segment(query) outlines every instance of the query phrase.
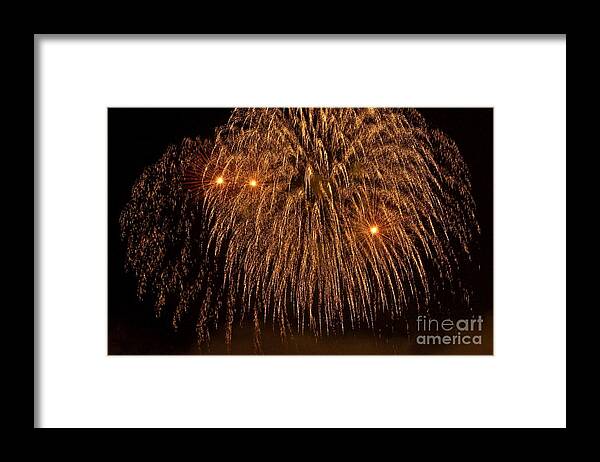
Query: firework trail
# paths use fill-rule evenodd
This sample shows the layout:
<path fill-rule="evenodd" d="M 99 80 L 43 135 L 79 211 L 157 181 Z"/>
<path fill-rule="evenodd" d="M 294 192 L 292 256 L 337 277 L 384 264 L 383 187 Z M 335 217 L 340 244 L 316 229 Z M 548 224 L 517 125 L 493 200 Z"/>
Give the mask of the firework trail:
<path fill-rule="evenodd" d="M 216 131 L 214 141 L 186 140 L 178 147 L 171 147 L 157 164 L 147 169 L 133 188 L 133 197 L 121 215 L 122 236 L 127 240 L 127 265 L 138 277 L 138 296 L 152 295 L 158 313 L 171 301 L 176 307 L 172 315 L 174 327 L 193 304 L 197 307 L 197 330 L 201 344 L 210 342 L 210 330 L 224 324 L 229 345 L 234 319 L 252 321 L 257 341 L 264 324 L 275 325 L 282 336 L 308 331 L 316 336 L 344 333 L 344 329 L 373 328 L 379 323 L 393 324 L 404 318 L 410 307 L 427 310 L 438 291 L 446 288 L 466 299 L 469 293 L 458 278 L 460 266 L 469 261 L 473 237 L 479 232 L 468 172 L 455 144 L 442 133 L 429 128 L 418 111 L 406 109 L 287 109 L 235 109 L 228 123 Z"/>

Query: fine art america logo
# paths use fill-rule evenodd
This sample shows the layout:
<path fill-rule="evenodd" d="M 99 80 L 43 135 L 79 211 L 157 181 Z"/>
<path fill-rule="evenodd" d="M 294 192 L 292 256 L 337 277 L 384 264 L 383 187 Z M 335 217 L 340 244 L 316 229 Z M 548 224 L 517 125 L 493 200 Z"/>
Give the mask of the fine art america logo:
<path fill-rule="evenodd" d="M 477 318 L 456 320 L 448 319 L 439 320 L 422 316 L 418 316 L 417 321 L 417 333 L 416 342 L 420 345 L 470 345 L 472 344 L 481 345 L 482 339 L 483 320 L 481 316 Z"/>

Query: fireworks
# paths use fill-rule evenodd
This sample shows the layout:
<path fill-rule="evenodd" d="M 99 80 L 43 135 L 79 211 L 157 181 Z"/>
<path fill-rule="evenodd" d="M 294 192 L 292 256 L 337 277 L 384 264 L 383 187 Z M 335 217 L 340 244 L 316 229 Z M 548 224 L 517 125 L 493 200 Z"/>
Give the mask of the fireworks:
<path fill-rule="evenodd" d="M 137 274 L 139 295 L 153 294 L 159 314 L 169 299 L 176 305 L 173 315 L 174 326 L 194 304 L 197 314 L 197 329 L 201 342 L 209 342 L 211 329 L 224 323 L 229 343 L 235 319 L 252 321 L 258 339 L 263 325 L 276 325 L 281 336 L 308 331 L 316 336 L 344 333 L 345 329 L 372 328 L 378 323 L 393 324 L 404 318 L 408 309 L 426 310 L 440 287 L 448 287 L 466 297 L 468 293 L 457 278 L 459 266 L 469 259 L 473 237 L 478 231 L 468 172 L 454 143 L 441 132 L 430 129 L 417 111 L 401 109 L 236 109 L 227 124 L 216 131 L 214 141 L 187 140 L 178 148 L 172 147 L 158 164 L 147 169 L 133 189 L 133 198 L 121 215 L 122 235 L 127 239 L 128 265 Z"/>

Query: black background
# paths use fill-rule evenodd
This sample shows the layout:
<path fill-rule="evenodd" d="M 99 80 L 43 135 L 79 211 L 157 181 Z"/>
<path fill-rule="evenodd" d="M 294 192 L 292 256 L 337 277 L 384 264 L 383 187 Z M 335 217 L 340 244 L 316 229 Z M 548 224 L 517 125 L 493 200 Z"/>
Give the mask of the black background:
<path fill-rule="evenodd" d="M 150 302 L 137 302 L 134 277 L 124 271 L 124 247 L 121 241 L 118 222 L 119 214 L 130 197 L 132 186 L 145 167 L 157 161 L 170 144 L 179 144 L 184 137 L 210 136 L 218 126 L 227 122 L 232 109 L 184 108 L 178 109 L 156 108 L 108 108 L 108 354 L 197 354 L 192 329 L 174 333 L 168 319 L 156 319 Z M 474 294 L 472 303 L 485 317 L 486 329 L 484 346 L 477 348 L 427 348 L 415 349 L 414 345 L 391 343 L 360 335 L 350 335 L 343 339 L 330 339 L 316 343 L 311 338 L 296 342 L 293 347 L 283 347 L 276 338 L 263 337 L 265 352 L 275 354 L 295 353 L 310 354 L 488 354 L 492 353 L 493 249 L 493 110 L 489 108 L 418 108 L 431 126 L 440 129 L 455 141 L 470 171 L 474 197 L 477 207 L 477 217 L 482 230 L 477 251 L 481 268 L 473 278 Z M 234 353 L 252 353 L 248 330 L 234 331 Z M 225 352 L 223 339 L 217 335 L 211 352 L 218 354 Z"/>

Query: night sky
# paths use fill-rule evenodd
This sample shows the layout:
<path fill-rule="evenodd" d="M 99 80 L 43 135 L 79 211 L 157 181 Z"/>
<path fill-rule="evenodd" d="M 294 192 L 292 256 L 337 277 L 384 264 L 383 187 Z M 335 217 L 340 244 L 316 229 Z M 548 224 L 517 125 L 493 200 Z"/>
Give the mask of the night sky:
<path fill-rule="evenodd" d="M 140 303 L 136 298 L 135 277 L 124 270 L 125 249 L 121 241 L 118 220 L 120 212 L 130 198 L 132 186 L 145 167 L 157 161 L 169 145 L 180 143 L 184 137 L 213 136 L 215 128 L 227 122 L 231 109 L 217 109 L 109 108 L 108 114 L 108 354 L 196 354 L 194 325 L 191 317 L 187 326 L 174 333 L 168 318 L 156 319 L 150 300 Z M 484 343 L 480 346 L 417 346 L 403 335 L 392 338 L 373 336 L 372 332 L 353 332 L 338 338 L 328 338 L 317 342 L 307 335 L 282 344 L 277 334 L 262 333 L 263 351 L 268 354 L 488 354 L 492 352 L 493 270 L 493 110 L 489 108 L 418 108 L 432 128 L 438 128 L 455 141 L 469 169 L 481 233 L 474 255 L 480 269 L 463 276 L 473 286 L 472 306 L 475 314 L 480 314 L 485 318 Z M 233 330 L 233 354 L 253 354 L 251 327 L 242 326 Z M 216 332 L 211 347 L 211 354 L 222 354 L 226 352 L 223 332 Z"/>

